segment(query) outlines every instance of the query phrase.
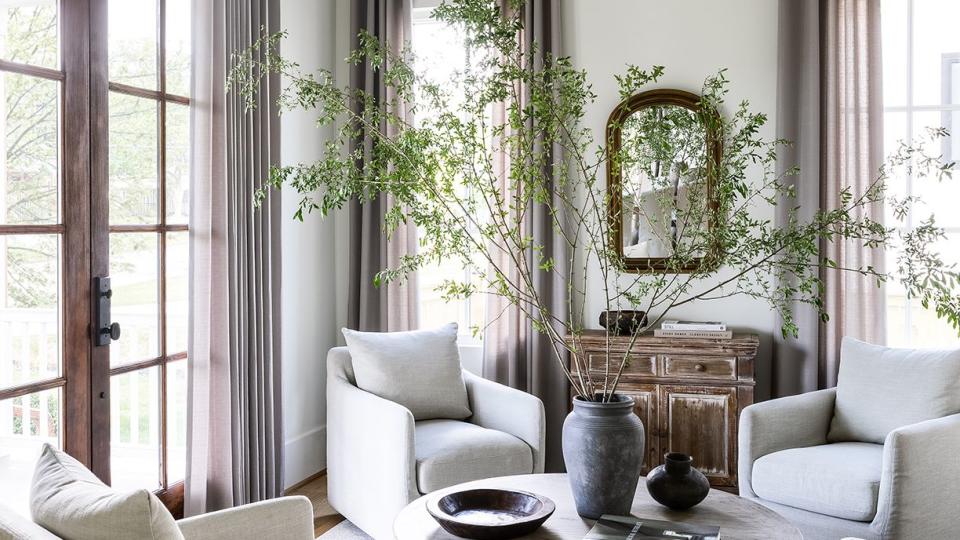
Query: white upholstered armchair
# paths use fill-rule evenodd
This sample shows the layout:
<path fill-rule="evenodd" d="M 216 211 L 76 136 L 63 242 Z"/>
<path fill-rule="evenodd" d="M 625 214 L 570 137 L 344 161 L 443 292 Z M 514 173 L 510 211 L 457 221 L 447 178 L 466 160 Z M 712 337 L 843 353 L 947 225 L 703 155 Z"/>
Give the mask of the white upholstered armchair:
<path fill-rule="evenodd" d="M 960 396 L 960 351 L 944 352 L 911 351 L 873 346 L 844 342 L 838 387 L 759 403 L 745 408 L 740 419 L 738 472 L 741 496 L 753 498 L 797 524 L 807 540 L 853 537 L 865 539 L 957 538 L 960 525 L 960 416 L 957 409 Z"/>
<path fill-rule="evenodd" d="M 459 483 L 489 477 L 544 472 L 545 421 L 543 403 L 534 396 L 463 372 L 472 416 L 464 420 L 414 420 L 413 414 L 405 407 L 357 388 L 350 355 L 346 346 L 329 351 L 327 363 L 327 455 L 328 495 L 331 505 L 353 523 L 378 540 L 393 538 L 392 526 L 395 517 L 405 505 L 424 494 Z"/>

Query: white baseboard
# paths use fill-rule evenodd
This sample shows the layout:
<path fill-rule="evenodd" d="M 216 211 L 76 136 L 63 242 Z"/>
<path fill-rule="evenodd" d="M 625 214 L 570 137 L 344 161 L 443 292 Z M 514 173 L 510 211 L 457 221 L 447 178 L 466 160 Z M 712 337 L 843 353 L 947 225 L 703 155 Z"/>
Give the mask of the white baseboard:
<path fill-rule="evenodd" d="M 318 473 L 326 467 L 326 426 L 321 426 L 295 436 L 285 441 L 284 446 L 285 455 L 284 472 L 284 487 L 288 488 L 309 477 Z"/>

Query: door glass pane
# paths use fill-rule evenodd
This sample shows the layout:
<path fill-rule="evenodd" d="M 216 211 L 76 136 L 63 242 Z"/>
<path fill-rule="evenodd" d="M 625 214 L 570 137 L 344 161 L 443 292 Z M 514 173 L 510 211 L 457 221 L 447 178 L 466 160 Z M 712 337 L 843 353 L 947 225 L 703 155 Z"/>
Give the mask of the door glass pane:
<path fill-rule="evenodd" d="M 4 138 L 4 154 L 0 157 L 0 224 L 53 224 L 58 222 L 59 102 L 59 82 L 15 73 L 3 73 L 0 77 L 0 95 L 4 103 L 0 124 Z"/>
<path fill-rule="evenodd" d="M 12 235 L 0 237 L 0 330 L 0 389 L 57 377 L 60 373 L 59 310 L 60 247 L 58 235 Z"/>
<path fill-rule="evenodd" d="M 108 31 L 109 81 L 149 89 L 157 89 L 157 38 L 158 34 L 157 15 L 157 0 L 109 0 L 108 5 Z"/>
<path fill-rule="evenodd" d="M 158 262 L 158 233 L 112 233 L 110 237 L 110 267 L 112 291 L 112 318 L 122 326 L 120 339 L 112 343 L 110 354 L 112 366 L 154 358 L 159 355 Z"/>
<path fill-rule="evenodd" d="M 111 485 L 118 489 L 134 489 L 138 488 L 155 489 L 160 488 L 159 469 L 160 444 L 159 393 L 159 368 L 155 366 L 111 377 L 110 417 L 111 433 Z"/>
<path fill-rule="evenodd" d="M 166 59 L 166 93 L 188 97 L 190 81 L 191 27 L 190 14 L 191 4 L 190 0 L 166 0 L 166 29 L 166 47 L 165 51 Z"/>
<path fill-rule="evenodd" d="M 58 17 L 56 0 L 0 0 L 0 58 L 10 61 L 55 69 L 59 69 L 58 48 Z"/>
<path fill-rule="evenodd" d="M 47 443 L 59 448 L 62 444 L 61 413 L 61 388 L 56 388 L 0 401 L 0 503 L 29 517 L 29 492 L 32 475 L 42 444 Z"/>
<path fill-rule="evenodd" d="M 173 355 L 187 350 L 189 267 L 189 255 L 188 232 L 167 232 L 166 241 L 166 345 L 167 355 Z"/>
<path fill-rule="evenodd" d="M 187 398 L 187 360 L 180 360 L 168 364 L 166 368 L 167 390 L 167 477 L 168 485 L 184 479 L 185 473 L 187 422 L 186 410 Z"/>
<path fill-rule="evenodd" d="M 189 220 L 190 158 L 189 107 L 168 102 L 166 110 L 166 221 L 170 224 L 187 224 Z"/>
<path fill-rule="evenodd" d="M 153 100 L 114 93 L 110 93 L 109 161 L 110 177 L 109 194 L 110 224 L 153 224 L 158 222 L 157 109 L 157 103 Z"/>

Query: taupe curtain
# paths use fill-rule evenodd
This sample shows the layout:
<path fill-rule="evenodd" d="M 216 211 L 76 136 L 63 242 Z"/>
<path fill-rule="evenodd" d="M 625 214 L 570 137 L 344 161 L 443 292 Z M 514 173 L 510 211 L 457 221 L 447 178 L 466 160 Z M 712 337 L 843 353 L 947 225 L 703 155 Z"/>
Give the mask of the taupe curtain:
<path fill-rule="evenodd" d="M 778 157 L 779 173 L 799 164 L 801 174 L 786 179 L 796 187 L 796 201 L 782 201 L 776 216 L 781 225 L 786 222 L 788 208 L 800 204 L 801 218 L 810 219 L 818 209 L 837 208 L 840 191 L 846 186 L 861 194 L 876 176 L 882 161 L 882 120 L 880 3 L 872 0 L 828 0 L 808 1 L 780 0 L 777 136 L 793 141 L 793 147 L 782 149 Z M 822 273 L 826 287 L 824 301 L 831 320 L 821 324 L 813 307 L 796 305 L 793 314 L 801 331 L 799 339 L 774 337 L 772 393 L 775 397 L 835 386 L 839 363 L 839 342 L 846 335 L 876 343 L 885 342 L 884 292 L 873 280 L 854 273 L 833 270 Z M 841 267 L 864 267 L 868 265 L 883 271 L 883 254 L 878 250 L 866 250 L 857 242 L 821 242 L 821 255 L 836 260 Z M 883 206 L 877 205 L 868 209 L 871 219 L 882 220 Z"/>
<path fill-rule="evenodd" d="M 545 403 L 547 439 L 546 468 L 548 472 L 563 470 L 561 430 L 570 399 L 568 382 L 556 359 L 548 337 L 536 331 L 518 307 L 512 306 L 501 298 L 490 295 L 486 309 L 487 318 L 500 317 L 487 328 L 483 337 L 483 377 L 535 394 Z M 555 272 L 541 271 L 534 275 L 534 285 L 541 297 L 546 299 L 553 314 L 567 314 L 567 292 L 565 282 L 557 276 L 566 274 L 566 245 L 553 229 L 551 216 L 541 207 L 536 206 L 528 210 L 524 226 L 535 242 L 544 246 L 543 257 L 552 257 L 557 266 Z M 542 66 L 545 53 L 560 56 L 560 27 L 558 2 L 550 0 L 529 0 L 523 8 L 524 29 L 522 38 L 525 49 L 537 55 L 534 59 L 534 69 Z M 502 151 L 494 156 L 501 188 L 506 198 L 510 197 L 508 171 L 511 157 Z M 549 164 L 558 162 L 560 149 L 555 146 L 552 150 L 556 157 L 548 162 L 543 174 L 548 178 L 555 178 L 554 172 Z M 504 107 L 494 109 L 494 125 L 502 124 L 505 119 Z M 530 267 L 536 267 L 532 252 L 526 255 Z M 509 259 L 504 253 L 497 265 L 505 265 Z M 534 53 L 533 43 L 539 45 Z M 501 0 L 505 10 L 507 1 Z M 555 207 L 563 207 L 558 200 Z"/>
<path fill-rule="evenodd" d="M 272 32 L 279 28 L 278 2 L 266 0 L 215 0 L 208 2 L 194 2 L 192 114 L 191 293 L 188 394 L 188 440 L 185 491 L 185 515 L 192 515 L 278 496 L 283 489 L 280 365 L 280 198 L 270 193 L 259 208 L 254 208 L 254 192 L 268 176 L 269 167 L 279 159 L 279 134 L 275 102 L 280 81 L 274 75 L 261 84 L 256 111 L 246 111 L 241 96 L 225 93 L 224 84 L 232 53 L 243 50 L 257 39 L 261 26 Z"/>
<path fill-rule="evenodd" d="M 822 176 L 821 204 L 826 210 L 840 207 L 839 195 L 842 188 L 851 187 L 854 194 L 862 194 L 877 175 L 883 160 L 883 143 L 882 72 L 880 2 L 875 0 L 825 0 L 823 26 L 822 107 Z M 841 339 L 846 336 L 884 345 L 886 339 L 885 292 L 873 279 L 855 273 L 832 270 L 825 273 L 825 304 L 831 320 L 821 326 L 819 387 L 836 386 Z M 837 262 L 839 267 L 864 268 L 870 266 L 882 272 L 885 266 L 882 249 L 864 249 L 859 242 L 834 242 L 821 245 L 822 253 Z M 878 203 L 865 210 L 870 218 L 882 222 L 884 211 L 882 204 Z"/>
<path fill-rule="evenodd" d="M 379 197 L 363 204 L 355 200 L 350 203 L 349 233 L 348 327 L 364 331 L 402 331 L 417 328 L 418 322 L 417 280 L 415 273 L 408 276 L 405 280 L 378 287 L 373 284 L 376 273 L 384 269 L 397 267 L 403 255 L 416 253 L 418 232 L 413 222 L 398 228 L 388 240 L 384 232 L 384 217 L 393 202 L 390 197 Z M 351 50 L 359 47 L 359 34 L 363 29 L 398 52 L 406 46 L 411 37 L 411 0 L 352 0 L 351 5 Z M 367 62 L 350 67 L 350 86 L 363 90 L 374 97 L 382 106 L 394 101 L 395 95 L 386 88 L 379 71 L 371 69 Z M 350 152 L 362 146 L 367 157 L 373 152 L 371 138 L 362 136 L 350 142 Z M 410 121 L 409 111 L 400 103 L 400 110 L 392 111 Z M 390 125 L 382 125 L 388 134 L 397 127 Z"/>

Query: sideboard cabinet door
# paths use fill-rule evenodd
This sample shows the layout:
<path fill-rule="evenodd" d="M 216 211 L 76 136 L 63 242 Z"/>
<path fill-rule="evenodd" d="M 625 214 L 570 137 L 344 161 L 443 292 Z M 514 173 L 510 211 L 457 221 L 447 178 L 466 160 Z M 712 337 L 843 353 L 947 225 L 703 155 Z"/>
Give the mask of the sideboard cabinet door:
<path fill-rule="evenodd" d="M 658 397 L 656 385 L 648 384 L 621 384 L 618 388 L 617 393 L 634 398 L 634 411 L 640 419 L 643 424 L 645 432 L 645 455 L 640 474 L 645 475 L 653 468 L 659 465 L 661 461 L 658 427 L 657 407 Z"/>
<path fill-rule="evenodd" d="M 663 452 L 681 452 L 693 456 L 693 465 L 706 475 L 713 486 L 736 486 L 737 389 L 733 387 L 717 387 L 674 385 L 661 385 L 659 389 L 659 411 L 662 437 L 661 442 Z"/>

